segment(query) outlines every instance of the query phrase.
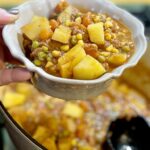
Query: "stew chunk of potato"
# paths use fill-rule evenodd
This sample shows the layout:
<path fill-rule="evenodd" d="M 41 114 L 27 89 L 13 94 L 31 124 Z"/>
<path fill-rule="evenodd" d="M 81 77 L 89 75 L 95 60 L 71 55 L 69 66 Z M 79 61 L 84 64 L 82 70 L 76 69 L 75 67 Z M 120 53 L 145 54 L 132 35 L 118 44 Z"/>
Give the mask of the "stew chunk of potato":
<path fill-rule="evenodd" d="M 71 29 L 65 26 L 61 25 L 55 30 L 55 31 L 52 37 L 52 40 L 58 41 L 58 42 L 66 44 L 70 42 L 69 41 L 71 34 Z"/>
<path fill-rule="evenodd" d="M 60 69 L 61 76 L 65 78 L 70 78 L 72 75 L 73 69 L 86 55 L 85 51 L 84 50 L 80 45 L 77 45 L 75 46 L 68 52 L 63 56 L 59 58 L 58 63 L 58 65 Z"/>
<path fill-rule="evenodd" d="M 88 29 L 88 31 L 91 42 L 98 44 L 104 44 L 104 32 L 103 23 L 95 23 L 97 24 L 93 24 L 89 25 L 87 29 Z"/>
<path fill-rule="evenodd" d="M 75 79 L 86 79 L 88 80 L 98 78 L 98 77 L 106 72 L 105 68 L 96 60 L 92 57 L 88 55 L 79 63 L 79 64 L 75 66 L 73 70 L 73 74 Z"/>
<path fill-rule="evenodd" d="M 40 33 L 42 32 L 40 31 L 46 30 L 48 33 L 50 29 L 51 31 L 48 19 L 44 17 L 34 16 L 31 22 L 31 23 L 28 24 L 22 27 L 22 31 L 29 39 L 34 40 L 38 38 Z"/>

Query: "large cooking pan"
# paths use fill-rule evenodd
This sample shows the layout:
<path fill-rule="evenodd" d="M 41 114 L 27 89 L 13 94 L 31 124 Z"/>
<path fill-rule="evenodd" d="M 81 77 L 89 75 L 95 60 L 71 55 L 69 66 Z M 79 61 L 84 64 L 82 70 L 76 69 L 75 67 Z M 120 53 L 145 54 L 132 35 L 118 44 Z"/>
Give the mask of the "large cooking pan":
<path fill-rule="evenodd" d="M 1 102 L 0 103 L 0 111 L 4 119 L 4 123 L 7 130 L 14 144 L 18 150 L 41 150 L 46 149 L 42 146 L 28 135 L 13 119 L 7 111 Z"/>

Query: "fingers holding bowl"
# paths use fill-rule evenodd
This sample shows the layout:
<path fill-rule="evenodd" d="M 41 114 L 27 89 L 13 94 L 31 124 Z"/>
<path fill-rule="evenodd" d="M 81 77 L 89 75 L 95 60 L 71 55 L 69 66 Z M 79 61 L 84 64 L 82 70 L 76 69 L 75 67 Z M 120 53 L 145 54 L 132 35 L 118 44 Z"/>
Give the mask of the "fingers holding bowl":
<path fill-rule="evenodd" d="M 23 68 L 17 68 L 13 69 L 4 69 L 0 70 L 0 86 L 3 85 L 4 85 L 8 84 L 12 82 L 20 82 L 29 80 L 31 77 L 31 73 L 27 70 Z"/>

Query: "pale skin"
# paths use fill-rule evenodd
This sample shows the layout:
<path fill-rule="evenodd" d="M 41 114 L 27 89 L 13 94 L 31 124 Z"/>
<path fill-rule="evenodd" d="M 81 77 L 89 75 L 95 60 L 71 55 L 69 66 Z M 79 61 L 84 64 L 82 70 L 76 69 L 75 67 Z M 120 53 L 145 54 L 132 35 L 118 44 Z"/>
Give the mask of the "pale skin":
<path fill-rule="evenodd" d="M 19 67 L 12 69 L 7 69 L 5 66 L 5 62 L 8 62 L 12 64 L 17 64 L 21 63 L 19 62 L 12 57 L 9 51 L 4 43 L 2 36 L 2 29 L 4 25 L 9 24 L 15 21 L 18 17 L 19 16 L 10 14 L 4 10 L 0 8 L 0 86 L 3 85 L 5 85 L 14 82 L 21 82 L 29 80 L 31 78 L 31 74 L 27 69 Z"/>

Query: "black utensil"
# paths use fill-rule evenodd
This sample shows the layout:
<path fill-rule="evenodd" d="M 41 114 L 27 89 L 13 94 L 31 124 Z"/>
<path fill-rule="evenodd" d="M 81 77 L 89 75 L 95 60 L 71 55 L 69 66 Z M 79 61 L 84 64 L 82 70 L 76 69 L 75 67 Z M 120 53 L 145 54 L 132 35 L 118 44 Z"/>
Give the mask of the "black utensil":
<path fill-rule="evenodd" d="M 106 141 L 104 145 L 104 150 L 150 150 L 150 127 L 146 120 L 143 117 L 139 116 L 137 117 L 136 117 L 128 119 L 126 118 L 118 119 L 110 124 L 107 135 L 107 137 Z"/>

